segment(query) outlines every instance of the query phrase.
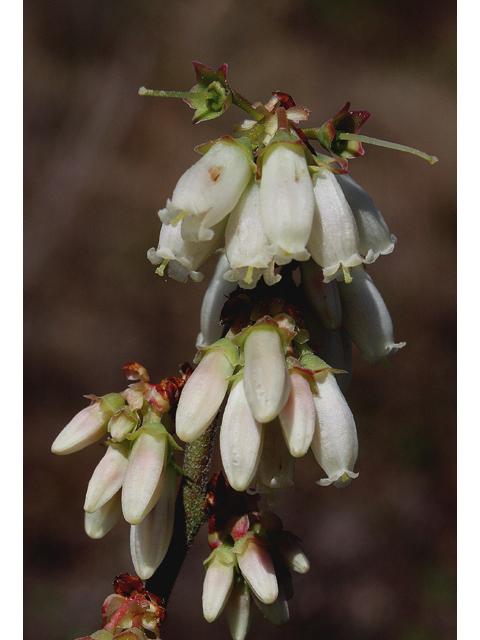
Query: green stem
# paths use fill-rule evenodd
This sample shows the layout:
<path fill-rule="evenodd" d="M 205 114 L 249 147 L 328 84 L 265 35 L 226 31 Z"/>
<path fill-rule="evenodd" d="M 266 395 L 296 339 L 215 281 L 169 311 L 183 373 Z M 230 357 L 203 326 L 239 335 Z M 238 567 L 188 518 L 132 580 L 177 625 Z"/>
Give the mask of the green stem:
<path fill-rule="evenodd" d="M 166 606 L 176 580 L 189 549 L 192 545 L 199 530 L 207 519 L 204 508 L 206 493 L 210 470 L 215 438 L 218 427 L 218 420 L 216 419 L 203 435 L 193 442 L 186 445 L 185 450 L 183 470 L 184 472 L 175 504 L 175 520 L 171 543 L 167 553 L 162 563 L 155 573 L 147 582 L 147 590 L 164 599 Z"/>
<path fill-rule="evenodd" d="M 232 102 L 237 106 L 245 111 L 257 121 L 258 121 L 264 118 L 264 115 L 258 112 L 248 100 L 242 96 L 237 92 L 231 88 L 232 98 Z"/>
<path fill-rule="evenodd" d="M 335 136 L 342 140 L 352 140 L 397 150 L 402 151 L 416 155 L 426 160 L 432 164 L 436 163 L 439 159 L 437 157 L 429 155 L 416 149 L 403 145 L 380 140 L 359 134 L 349 133 L 339 133 Z"/>
<path fill-rule="evenodd" d="M 191 92 L 165 91 L 159 90 L 151 90 L 144 88 L 146 87 L 141 87 L 138 92 L 138 94 L 144 96 L 144 95 L 149 96 L 159 97 L 176 98 L 189 98 L 194 94 Z"/>

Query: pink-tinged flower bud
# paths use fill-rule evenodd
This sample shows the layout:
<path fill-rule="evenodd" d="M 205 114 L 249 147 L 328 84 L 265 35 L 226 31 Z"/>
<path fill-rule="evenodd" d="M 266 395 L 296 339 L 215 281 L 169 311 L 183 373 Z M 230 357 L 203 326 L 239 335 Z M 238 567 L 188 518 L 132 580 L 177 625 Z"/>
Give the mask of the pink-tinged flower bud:
<path fill-rule="evenodd" d="M 260 190 L 259 183 L 252 181 L 245 191 L 229 217 L 225 233 L 225 250 L 231 269 L 225 273 L 225 279 L 239 284 L 242 288 L 253 289 L 262 276 L 268 285 L 273 285 L 280 280 L 282 276 L 274 274 L 274 254 L 269 249 L 269 241 L 263 227 L 259 204 Z"/>
<path fill-rule="evenodd" d="M 220 407 L 227 391 L 229 382 L 228 378 L 232 375 L 237 354 L 236 348 L 226 339 L 222 339 L 209 348 L 183 388 L 178 405 L 176 415 L 176 432 L 179 438 L 185 442 L 191 442 L 200 436 L 212 422 Z"/>
<path fill-rule="evenodd" d="M 342 319 L 342 313 L 340 297 L 336 280 L 333 280 L 327 283 L 323 281 L 323 270 L 313 259 L 305 262 L 301 263 L 301 269 L 302 287 L 306 294 L 307 298 L 316 314 L 320 319 L 326 329 L 333 331 L 338 330 L 341 325 Z"/>
<path fill-rule="evenodd" d="M 156 271 L 162 276 L 166 264 L 168 263 L 168 273 L 171 278 L 180 282 L 186 282 L 189 276 L 194 282 L 200 282 L 204 276 L 198 269 L 215 251 L 219 246 L 223 238 L 226 221 L 222 221 L 213 227 L 211 231 L 211 238 L 204 242 L 195 242 L 185 239 L 183 235 L 185 219 L 174 225 L 163 224 L 161 228 L 158 249 L 151 248 L 147 253 L 147 257 L 153 265 L 164 264 Z"/>
<path fill-rule="evenodd" d="M 279 593 L 277 598 L 273 604 L 265 604 L 254 595 L 253 596 L 255 603 L 266 619 L 267 619 L 276 626 L 280 627 L 287 623 L 289 619 L 289 608 L 283 587 L 279 584 Z"/>
<path fill-rule="evenodd" d="M 380 212 L 370 197 L 348 174 L 337 175 L 337 180 L 350 206 L 357 225 L 359 236 L 359 250 L 366 263 L 371 263 L 375 261 L 379 255 L 386 255 L 393 251 L 396 241 L 396 237 L 390 233 L 387 225 Z"/>
<path fill-rule="evenodd" d="M 233 640 L 245 640 L 249 629 L 251 620 L 250 611 L 250 605 L 251 597 L 249 588 L 243 580 L 235 585 L 225 608 L 225 612 L 230 633 Z"/>
<path fill-rule="evenodd" d="M 94 513 L 113 497 L 122 486 L 126 472 L 128 463 L 129 446 L 126 442 L 109 444 L 106 452 L 93 474 L 88 485 L 84 507 L 85 512 Z"/>
<path fill-rule="evenodd" d="M 263 436 L 264 426 L 256 420 L 253 416 L 245 395 L 243 380 L 240 379 L 231 390 L 224 412 L 220 434 L 220 448 L 223 466 L 228 480 L 233 489 L 237 491 L 243 491 L 248 488 L 256 473 L 260 458 L 263 445 Z"/>
<path fill-rule="evenodd" d="M 407 343 L 394 343 L 393 326 L 392 321 L 384 300 L 370 277 L 361 265 L 352 271 L 353 281 L 347 284 L 342 282 L 338 283 L 342 303 L 343 317 L 343 324 L 351 339 L 362 352 L 367 360 L 374 362 L 379 362 L 387 356 L 395 353 Z"/>
<path fill-rule="evenodd" d="M 277 544 L 277 548 L 283 560 L 288 567 L 297 573 L 304 574 L 310 570 L 310 564 L 299 542 L 298 538 L 288 531 L 283 531 Z"/>
<path fill-rule="evenodd" d="M 154 506 L 160 497 L 165 477 L 165 465 L 168 448 L 166 430 L 157 423 L 149 423 L 140 429 L 134 443 L 130 454 L 122 492 L 122 508 L 125 520 L 133 525 L 138 525 Z"/>
<path fill-rule="evenodd" d="M 131 527 L 130 538 L 130 547 L 132 560 L 137 574 L 142 580 L 146 580 L 152 576 L 163 561 L 169 547 L 173 531 L 176 487 L 176 471 L 170 463 L 165 470 L 165 481 L 159 499 L 154 507 L 139 524 Z"/>
<path fill-rule="evenodd" d="M 247 537 L 238 541 L 235 545 L 234 550 L 237 554 L 238 565 L 243 576 L 257 598 L 266 604 L 271 604 L 277 599 L 278 593 L 278 584 L 272 559 L 267 545 L 254 534 L 249 533 Z"/>
<path fill-rule="evenodd" d="M 354 478 L 358 476 L 353 470 L 358 454 L 358 443 L 355 423 L 353 415 L 332 373 L 325 371 L 315 375 L 318 392 L 318 396 L 313 396 L 316 409 L 316 427 L 311 446 L 312 450 L 317 461 L 328 477 L 317 482 L 324 487 L 332 483 L 338 488 L 346 486 Z"/>
<path fill-rule="evenodd" d="M 264 426 L 264 442 L 262 454 L 258 468 L 257 477 L 261 484 L 257 483 L 257 490 L 261 492 L 265 492 L 261 485 L 271 489 L 288 488 L 293 486 L 294 482 L 295 460 L 290 453 L 284 439 L 278 419 Z"/>
<path fill-rule="evenodd" d="M 211 282 L 207 289 L 203 299 L 200 315 L 200 321 L 201 333 L 197 336 L 196 349 L 205 348 L 217 341 L 221 338 L 223 330 L 220 320 L 221 311 L 229 295 L 236 289 L 237 283 L 227 281 L 223 276 L 231 269 L 226 256 L 223 252 L 219 258 L 215 272 Z"/>
<path fill-rule="evenodd" d="M 264 151 L 260 189 L 260 207 L 264 230 L 271 243 L 271 249 L 275 254 L 275 262 L 280 265 L 289 263 L 293 260 L 307 260 L 310 255 L 306 248 L 311 231 L 314 212 L 314 197 L 311 178 L 309 172 L 305 155 L 305 147 L 299 142 L 274 141 Z"/>
<path fill-rule="evenodd" d="M 112 498 L 99 509 L 92 513 L 85 513 L 84 524 L 85 531 L 90 538 L 99 539 L 105 536 L 119 520 L 122 514 L 121 501 L 121 491 L 118 491 Z"/>
<path fill-rule="evenodd" d="M 52 452 L 59 455 L 64 455 L 78 451 L 97 441 L 106 434 L 108 422 L 115 411 L 125 404 L 125 400 L 120 394 L 112 393 L 100 398 L 96 398 L 92 404 L 79 412 L 60 433 L 55 440 L 51 448 Z"/>
<path fill-rule="evenodd" d="M 290 372 L 290 381 L 291 383 L 290 394 L 286 404 L 279 414 L 279 418 L 285 440 L 291 455 L 295 457 L 300 457 L 306 454 L 310 446 L 313 436 L 315 428 L 315 407 L 309 381 L 297 370 L 294 367 Z"/>
<path fill-rule="evenodd" d="M 244 390 L 250 408 L 255 419 L 262 423 L 269 422 L 274 419 L 286 404 L 290 390 L 290 376 L 285 360 L 285 356 L 281 338 L 276 329 L 269 325 L 262 325 L 251 329 L 244 343 L 245 364 L 244 375 Z"/>
<path fill-rule="evenodd" d="M 209 558 L 206 562 L 207 566 L 203 587 L 202 600 L 203 613 L 207 622 L 212 622 L 217 619 L 223 610 L 229 598 L 233 588 L 235 572 L 235 557 L 231 550 L 224 545 L 222 545 L 214 550 Z"/>
<path fill-rule="evenodd" d="M 359 252 L 359 239 L 358 230 L 350 207 L 333 173 L 327 169 L 322 169 L 315 174 L 314 181 L 314 190 L 316 202 L 311 234 L 307 247 L 316 263 L 323 267 L 324 282 L 330 282 L 343 269 L 346 279 L 350 280 L 348 269 L 362 263 L 363 259 Z"/>
<path fill-rule="evenodd" d="M 176 186 L 171 201 L 167 201 L 167 208 L 160 212 L 161 220 L 168 224 L 175 220 L 179 213 L 186 212 L 196 225 L 195 232 L 183 237 L 189 240 L 196 241 L 206 241 L 211 239 L 212 233 L 211 228 L 222 220 L 231 212 L 251 178 L 253 170 L 251 154 L 244 146 L 230 138 L 217 141 L 199 161 L 183 174 Z"/>

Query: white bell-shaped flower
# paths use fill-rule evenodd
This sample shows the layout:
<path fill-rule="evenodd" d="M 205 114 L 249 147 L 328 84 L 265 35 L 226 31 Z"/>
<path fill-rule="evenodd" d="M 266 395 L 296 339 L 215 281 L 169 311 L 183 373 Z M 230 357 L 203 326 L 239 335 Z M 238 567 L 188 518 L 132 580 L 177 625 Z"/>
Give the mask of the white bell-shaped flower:
<path fill-rule="evenodd" d="M 263 446 L 264 426 L 254 418 L 245 395 L 243 379 L 239 379 L 230 392 L 224 412 L 220 434 L 220 448 L 223 466 L 228 480 L 233 489 L 237 491 L 243 491 L 247 489 L 255 476 L 258 466 Z"/>
<path fill-rule="evenodd" d="M 85 512 L 84 523 L 85 531 L 90 538 L 95 539 L 99 539 L 103 537 L 109 532 L 122 516 L 121 495 L 120 489 L 112 498 L 96 511 L 92 513 Z"/>
<path fill-rule="evenodd" d="M 308 260 L 309 254 L 306 247 L 311 231 L 314 212 L 314 197 L 311 180 L 305 155 L 305 147 L 297 142 L 273 141 L 263 153 L 262 173 L 260 187 L 260 205 L 263 227 L 271 243 L 271 249 L 275 255 L 275 262 L 280 265 L 289 263 L 293 260 Z"/>
<path fill-rule="evenodd" d="M 122 486 L 126 472 L 128 463 L 129 445 L 125 442 L 119 443 L 110 443 L 105 454 L 100 462 L 97 466 L 89 482 L 84 505 L 84 510 L 91 513 L 95 512 L 107 502 L 119 491 Z"/>
<path fill-rule="evenodd" d="M 355 423 L 353 415 L 332 373 L 327 370 L 315 375 L 318 394 L 313 396 L 316 410 L 316 426 L 311 445 L 312 450 L 317 461 L 327 475 L 326 479 L 322 479 L 317 483 L 323 486 L 333 484 L 337 487 L 344 487 L 354 478 L 358 476 L 353 470 L 358 454 L 358 443 Z"/>
<path fill-rule="evenodd" d="M 351 339 L 362 352 L 367 360 L 374 362 L 382 361 L 386 356 L 392 355 L 405 345 L 405 342 L 395 343 L 394 338 L 392 321 L 384 300 L 370 277 L 361 265 L 352 271 L 353 281 L 347 284 L 343 282 L 338 283 L 339 290 L 342 304 L 343 324 Z"/>
<path fill-rule="evenodd" d="M 285 440 L 291 455 L 295 457 L 300 457 L 306 454 L 310 446 L 313 436 L 315 428 L 315 407 L 309 381 L 296 368 L 290 369 L 290 381 L 291 385 L 289 397 L 284 407 L 278 415 Z"/>
<path fill-rule="evenodd" d="M 139 430 L 130 454 L 122 491 L 122 508 L 125 520 L 133 525 L 138 525 L 152 509 L 159 499 L 163 487 L 165 476 L 166 458 L 168 451 L 167 434 L 165 428 L 158 428 L 156 423 L 148 423 Z"/>
<path fill-rule="evenodd" d="M 231 270 L 225 253 L 221 253 L 214 275 L 208 287 L 203 299 L 200 315 L 200 324 L 201 332 L 198 334 L 196 344 L 197 349 L 204 348 L 212 344 L 221 338 L 223 329 L 220 323 L 220 317 L 222 309 L 229 295 L 236 289 L 237 283 L 228 281 L 224 278 L 225 274 Z"/>
<path fill-rule="evenodd" d="M 225 612 L 228 625 L 232 640 L 245 640 L 250 627 L 251 617 L 251 594 L 248 586 L 242 579 L 234 586 L 225 608 Z"/>
<path fill-rule="evenodd" d="M 277 599 L 272 604 L 265 604 L 253 595 L 255 603 L 266 619 L 267 619 L 276 626 L 280 627 L 287 623 L 289 619 L 289 609 L 283 586 L 279 584 L 279 593 Z"/>
<path fill-rule="evenodd" d="M 196 242 L 185 240 L 182 235 L 182 227 L 186 221 L 182 220 L 176 225 L 163 224 L 160 232 L 158 249 L 151 248 L 147 253 L 147 257 L 153 265 L 168 264 L 168 273 L 171 278 L 184 283 L 189 277 L 196 282 L 202 281 L 204 275 L 197 270 L 215 251 L 219 246 L 223 238 L 226 221 L 219 222 L 212 230 L 212 237 L 207 242 Z"/>
<path fill-rule="evenodd" d="M 351 178 L 349 174 L 337 175 L 337 180 L 350 206 L 357 225 L 359 236 L 359 252 L 363 256 L 366 263 L 371 263 L 375 261 L 379 255 L 386 255 L 393 251 L 396 241 L 396 237 L 391 234 L 385 221 L 380 212 L 368 194 Z"/>
<path fill-rule="evenodd" d="M 256 481 L 254 488 L 260 493 L 264 493 L 271 489 L 291 488 L 294 483 L 295 463 L 295 459 L 290 453 L 284 439 L 280 425 L 279 420 L 277 419 L 264 426 L 264 441 L 261 459 L 258 467 Z"/>
<path fill-rule="evenodd" d="M 317 171 L 313 179 L 315 199 L 314 215 L 311 233 L 307 247 L 316 263 L 323 267 L 324 281 L 329 282 L 343 269 L 347 280 L 349 280 L 348 269 L 362 263 L 363 259 L 359 252 L 359 238 L 357 226 L 350 207 L 334 174 L 326 168 Z"/>
<path fill-rule="evenodd" d="M 229 217 L 225 233 L 225 245 L 226 255 L 231 268 L 225 275 L 226 279 L 239 284 L 244 289 L 253 289 L 262 276 L 268 285 L 272 285 L 278 282 L 282 277 L 274 274 L 274 255 L 269 248 L 269 241 L 263 227 L 260 211 L 260 184 L 252 180 Z"/>
<path fill-rule="evenodd" d="M 190 219 L 184 230 L 184 239 L 194 241 L 206 241 L 214 238 L 212 228 L 227 216 L 236 204 L 253 173 L 252 160 L 246 148 L 229 137 L 215 142 L 200 160 L 183 174 L 176 186 L 171 199 L 167 203 L 167 208 L 159 212 L 162 222 L 169 224 L 179 216 L 186 214 Z"/>
<path fill-rule="evenodd" d="M 176 471 L 169 463 L 166 467 L 164 484 L 159 499 L 153 508 L 139 524 L 131 527 L 130 534 L 130 547 L 132 560 L 137 574 L 142 580 L 146 580 L 152 576 L 163 560 L 169 547 L 173 531 L 174 521 L 176 478 Z"/>
<path fill-rule="evenodd" d="M 177 408 L 175 423 L 177 436 L 185 442 L 191 442 L 200 436 L 208 427 L 215 417 L 222 403 L 228 388 L 229 378 L 233 372 L 235 364 L 234 357 L 237 349 L 226 339 L 222 339 L 206 351 L 197 367 L 187 381 L 181 393 Z"/>
<path fill-rule="evenodd" d="M 263 541 L 255 537 L 255 534 L 247 534 L 247 540 L 241 540 L 242 544 L 237 553 L 237 559 L 240 570 L 244 578 L 257 598 L 266 604 L 271 604 L 278 598 L 278 584 L 272 559 L 267 546 Z"/>
<path fill-rule="evenodd" d="M 245 394 L 253 416 L 260 422 L 269 422 L 275 418 L 282 409 L 287 401 L 290 390 L 290 378 L 288 368 L 286 364 L 284 350 L 281 338 L 277 330 L 269 324 L 252 327 L 246 339 L 244 345 L 245 366 L 244 373 L 244 382 Z"/>
<path fill-rule="evenodd" d="M 224 548 L 224 545 L 221 545 L 213 551 L 211 556 L 208 560 L 205 578 L 203 583 L 202 600 L 203 615 L 208 622 L 212 622 L 217 619 L 223 610 L 233 590 L 235 573 L 235 563 L 234 554 Z"/>

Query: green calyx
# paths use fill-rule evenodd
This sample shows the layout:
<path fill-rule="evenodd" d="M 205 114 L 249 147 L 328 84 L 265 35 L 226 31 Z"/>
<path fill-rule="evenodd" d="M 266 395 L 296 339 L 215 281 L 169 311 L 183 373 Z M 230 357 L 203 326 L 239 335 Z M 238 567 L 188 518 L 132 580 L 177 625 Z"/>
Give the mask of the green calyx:
<path fill-rule="evenodd" d="M 226 338 L 222 338 L 211 345 L 200 349 L 197 353 L 194 359 L 194 363 L 197 364 L 208 354 L 215 351 L 219 351 L 223 353 L 233 367 L 237 366 L 239 363 L 239 358 L 238 349 L 232 341 Z"/>
<path fill-rule="evenodd" d="M 121 394 L 115 393 L 111 393 L 105 395 L 100 398 L 101 402 L 101 407 L 100 407 L 102 411 L 110 411 L 114 413 L 121 407 L 126 404 L 125 398 Z"/>

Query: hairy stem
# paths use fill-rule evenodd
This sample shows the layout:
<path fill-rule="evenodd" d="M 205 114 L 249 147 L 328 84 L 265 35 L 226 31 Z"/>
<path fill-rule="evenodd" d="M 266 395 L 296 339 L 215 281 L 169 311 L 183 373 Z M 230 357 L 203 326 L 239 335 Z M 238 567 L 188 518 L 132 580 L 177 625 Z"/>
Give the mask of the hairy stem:
<path fill-rule="evenodd" d="M 201 527 L 207 519 L 204 508 L 206 492 L 218 423 L 217 417 L 203 435 L 193 442 L 186 445 L 183 468 L 184 472 L 175 505 L 175 520 L 171 544 L 162 563 L 155 573 L 147 582 L 147 590 L 164 599 L 167 604 L 175 582 L 189 549 L 193 543 L 196 535 Z"/>

